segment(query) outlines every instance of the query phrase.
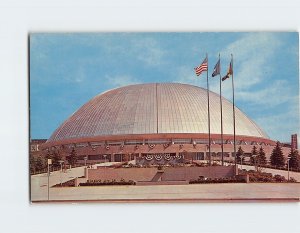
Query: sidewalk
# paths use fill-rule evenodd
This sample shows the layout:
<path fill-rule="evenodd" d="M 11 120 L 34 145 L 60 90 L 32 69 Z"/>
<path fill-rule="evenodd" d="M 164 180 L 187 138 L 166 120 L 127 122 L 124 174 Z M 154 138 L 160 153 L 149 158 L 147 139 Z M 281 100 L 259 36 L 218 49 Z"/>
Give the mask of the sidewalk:
<path fill-rule="evenodd" d="M 279 170 L 275 169 L 267 168 L 260 167 L 260 170 L 263 172 L 272 173 L 273 175 L 273 176 L 277 174 L 283 176 L 287 179 L 288 179 L 288 171 L 283 170 Z M 291 172 L 290 170 L 289 175 L 290 179 L 292 177 L 299 182 L 300 182 L 300 173 L 298 172 Z M 255 168 L 254 166 L 244 165 L 238 165 L 238 168 L 241 169 L 251 170 L 255 170 Z"/>
<path fill-rule="evenodd" d="M 299 200 L 300 194 L 300 183 L 251 183 L 249 184 L 239 183 L 233 184 L 204 184 L 182 185 L 125 186 L 77 187 L 49 188 L 49 200 L 76 201 L 98 201 L 123 201 L 130 200 L 137 201 L 178 200 L 184 201 L 211 200 L 295 200 Z M 47 201 L 48 197 L 48 179 L 47 174 L 31 175 L 31 201 Z M 51 173 L 49 180 L 50 186 L 76 178 L 84 175 L 84 167 L 78 167 L 64 172 L 56 171 Z M 266 168 L 262 171 L 272 173 L 273 175 L 278 174 L 287 177 L 287 171 Z M 295 172 L 290 172 L 290 176 L 300 181 L 300 174 Z M 254 166 L 243 165 L 242 168 L 248 170 L 254 170 Z"/>
<path fill-rule="evenodd" d="M 233 184 L 206 184 L 184 185 L 167 185 L 145 186 L 111 186 L 77 187 L 54 188 L 50 188 L 50 201 L 111 201 L 146 201 L 150 202 L 163 201 L 212 201 L 219 200 L 223 201 L 230 200 L 260 200 L 269 201 L 288 200 L 299 201 L 300 193 L 300 183 L 252 183 L 248 184 L 244 183 L 237 183 Z M 32 201 L 46 201 L 47 193 L 43 195 L 40 192 L 39 195 L 35 195 L 32 197 Z"/>

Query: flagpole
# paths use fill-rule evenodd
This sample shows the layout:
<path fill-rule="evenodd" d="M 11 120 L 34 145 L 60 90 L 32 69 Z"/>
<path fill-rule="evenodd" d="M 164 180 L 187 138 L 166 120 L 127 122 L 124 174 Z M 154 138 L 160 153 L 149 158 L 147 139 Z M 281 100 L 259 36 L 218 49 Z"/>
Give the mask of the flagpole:
<path fill-rule="evenodd" d="M 211 140 L 210 125 L 210 106 L 209 93 L 209 89 L 208 74 L 208 56 L 206 52 L 207 66 L 207 91 L 208 107 L 208 124 L 209 140 L 208 146 L 209 150 L 209 164 L 211 167 Z"/>
<path fill-rule="evenodd" d="M 221 82 L 222 84 L 221 77 L 221 64 L 219 63 L 219 69 L 220 85 L 220 105 L 221 121 L 221 154 L 222 162 L 222 166 L 224 166 L 224 154 L 223 137 L 223 122 L 222 105 L 222 86 Z M 219 61 L 220 63 L 220 53 L 219 55 Z"/>
<path fill-rule="evenodd" d="M 238 173 L 237 165 L 236 150 L 236 130 L 235 113 L 235 106 L 234 89 L 234 82 L 233 61 L 233 56 L 231 53 L 231 62 L 232 78 L 232 83 L 233 99 L 233 118 L 234 134 L 234 150 L 235 166 L 235 172 L 237 176 Z"/>

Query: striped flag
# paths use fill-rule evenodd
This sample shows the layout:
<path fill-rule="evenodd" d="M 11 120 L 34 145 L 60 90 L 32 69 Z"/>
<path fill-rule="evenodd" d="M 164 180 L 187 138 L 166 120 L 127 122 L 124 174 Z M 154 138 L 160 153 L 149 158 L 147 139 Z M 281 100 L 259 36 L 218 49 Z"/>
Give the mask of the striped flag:
<path fill-rule="evenodd" d="M 232 61 L 231 61 L 226 75 L 222 78 L 222 81 L 224 81 L 229 78 L 229 76 L 233 74 L 232 63 Z"/>
<path fill-rule="evenodd" d="M 220 74 L 220 59 L 219 59 L 215 66 L 213 71 L 212 76 L 213 77 L 219 74 Z"/>
<path fill-rule="evenodd" d="M 202 65 L 197 66 L 199 67 L 194 68 L 196 75 L 199 76 L 203 71 L 207 71 L 208 67 L 207 57 L 206 57 L 201 64 Z"/>

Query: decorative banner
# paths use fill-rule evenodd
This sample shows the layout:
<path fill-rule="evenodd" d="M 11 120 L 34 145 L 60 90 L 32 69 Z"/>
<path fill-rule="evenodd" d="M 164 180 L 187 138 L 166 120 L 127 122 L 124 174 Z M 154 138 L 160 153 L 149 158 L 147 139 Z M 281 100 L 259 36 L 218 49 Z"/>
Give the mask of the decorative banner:
<path fill-rule="evenodd" d="M 153 159 L 153 155 L 149 154 L 148 153 L 145 157 L 145 159 L 149 161 Z"/>
<path fill-rule="evenodd" d="M 157 161 L 159 161 L 164 157 L 160 154 L 155 154 L 154 156 Z"/>
<path fill-rule="evenodd" d="M 179 154 L 174 157 L 179 160 L 180 158 L 181 160 L 181 154 L 180 156 Z"/>
<path fill-rule="evenodd" d="M 149 148 L 153 149 L 155 146 L 154 144 L 149 144 Z"/>
<path fill-rule="evenodd" d="M 164 159 L 168 161 L 171 160 L 171 155 L 168 153 L 164 155 Z"/>

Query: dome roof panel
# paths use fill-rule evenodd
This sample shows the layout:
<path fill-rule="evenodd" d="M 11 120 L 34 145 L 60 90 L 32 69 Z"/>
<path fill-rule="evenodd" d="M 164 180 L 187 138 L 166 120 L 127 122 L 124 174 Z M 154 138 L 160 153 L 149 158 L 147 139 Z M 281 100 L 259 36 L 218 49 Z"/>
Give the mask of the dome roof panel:
<path fill-rule="evenodd" d="M 153 83 L 149 84 L 140 84 L 127 86 L 108 91 L 95 97 L 89 101 L 80 108 L 61 125 L 52 135 L 47 142 L 73 138 L 80 138 L 107 135 L 140 134 L 171 133 L 208 133 L 207 98 L 207 93 L 206 89 L 186 84 L 172 83 Z M 257 137 L 268 138 L 268 136 L 249 118 L 241 111 L 236 107 L 236 135 L 252 136 Z M 218 94 L 210 92 L 210 100 L 211 134 L 220 134 L 220 98 Z M 222 97 L 223 109 L 223 130 L 224 134 L 233 134 L 233 124 L 232 103 Z"/>

